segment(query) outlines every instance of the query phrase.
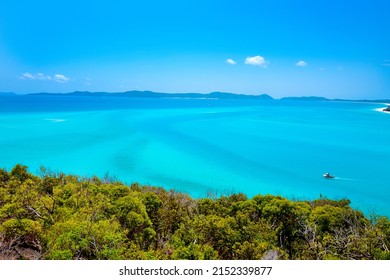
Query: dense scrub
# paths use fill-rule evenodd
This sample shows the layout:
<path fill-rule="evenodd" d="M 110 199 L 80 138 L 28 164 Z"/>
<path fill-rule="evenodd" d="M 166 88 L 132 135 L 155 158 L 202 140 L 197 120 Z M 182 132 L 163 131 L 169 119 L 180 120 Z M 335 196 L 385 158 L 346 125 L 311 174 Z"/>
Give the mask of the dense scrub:
<path fill-rule="evenodd" d="M 237 194 L 226 197 L 194 199 L 184 194 L 153 187 L 134 185 L 127 186 L 109 179 L 85 178 L 42 170 L 40 176 L 31 175 L 25 166 L 17 165 L 9 172 L 0 168 L 0 259 L 263 259 L 390 259 L 390 223 L 387 217 L 365 217 L 362 213 L 351 208 L 348 200 L 333 201 L 326 199 L 310 201 L 292 201 L 278 196 L 258 195 L 249 200 L 244 194 Z"/>

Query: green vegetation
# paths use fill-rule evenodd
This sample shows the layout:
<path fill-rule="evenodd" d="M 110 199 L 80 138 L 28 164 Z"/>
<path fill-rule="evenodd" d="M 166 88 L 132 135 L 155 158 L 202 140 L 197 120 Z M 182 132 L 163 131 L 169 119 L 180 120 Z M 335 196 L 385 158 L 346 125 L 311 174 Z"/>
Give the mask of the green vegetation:
<path fill-rule="evenodd" d="M 309 201 L 292 201 L 278 196 L 258 195 L 250 199 L 242 194 L 212 198 L 193 199 L 187 195 L 158 188 L 134 184 L 127 186 L 109 179 L 85 178 L 51 172 L 42 168 L 40 176 L 30 174 L 25 166 L 17 165 L 9 172 L 0 168 L 0 259 L 260 259 L 264 258 L 293 259 L 390 259 L 390 221 L 385 217 L 365 217 L 362 213 L 351 208 L 348 200 L 335 201 L 324 199 Z"/>

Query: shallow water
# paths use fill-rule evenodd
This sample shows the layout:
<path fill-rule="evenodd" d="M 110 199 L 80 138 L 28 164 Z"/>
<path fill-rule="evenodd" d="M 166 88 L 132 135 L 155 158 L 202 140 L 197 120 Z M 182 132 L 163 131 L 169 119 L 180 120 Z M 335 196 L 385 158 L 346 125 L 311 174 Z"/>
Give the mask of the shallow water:
<path fill-rule="evenodd" d="M 251 197 L 257 193 L 281 195 L 299 199 L 314 199 L 321 195 L 332 199 L 349 198 L 353 206 L 368 214 L 372 212 L 390 216 L 390 170 L 388 162 L 390 155 L 390 115 L 373 110 L 381 105 L 368 103 L 297 101 L 158 99 L 141 99 L 113 97 L 29 96 L 0 97 L 0 166 L 9 169 L 17 163 L 28 165 L 31 172 L 38 172 L 40 165 L 54 170 L 86 176 L 107 174 L 128 183 L 137 182 L 185 191 L 196 198 L 210 194 L 222 195 L 240 191 Z M 337 175 L 334 180 L 326 180 L 321 177 L 325 171 Z"/>

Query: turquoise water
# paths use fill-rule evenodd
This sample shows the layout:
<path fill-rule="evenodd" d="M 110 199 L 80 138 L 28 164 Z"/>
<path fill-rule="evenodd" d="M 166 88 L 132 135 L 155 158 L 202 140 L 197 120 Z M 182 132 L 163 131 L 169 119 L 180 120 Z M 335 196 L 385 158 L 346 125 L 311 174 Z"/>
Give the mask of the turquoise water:
<path fill-rule="evenodd" d="M 344 102 L 233 100 L 149 99 L 112 98 L 108 97 L 4 96 L 0 98 L 0 166 L 9 170 L 17 163 L 28 165 L 31 172 L 38 173 L 40 165 L 54 170 L 86 176 L 107 174 L 127 183 L 138 182 L 186 192 L 195 197 L 214 195 L 226 195 L 236 192 L 243 192 L 250 197 L 258 193 L 281 195 L 294 199 L 314 199 L 321 195 L 332 199 L 351 198 L 352 205 L 368 214 L 372 212 L 390 216 L 390 141 L 390 115 L 373 110 L 383 105 L 376 104 Z M 324 172 L 330 172 L 338 177 L 333 180 L 326 180 L 321 177 Z"/>

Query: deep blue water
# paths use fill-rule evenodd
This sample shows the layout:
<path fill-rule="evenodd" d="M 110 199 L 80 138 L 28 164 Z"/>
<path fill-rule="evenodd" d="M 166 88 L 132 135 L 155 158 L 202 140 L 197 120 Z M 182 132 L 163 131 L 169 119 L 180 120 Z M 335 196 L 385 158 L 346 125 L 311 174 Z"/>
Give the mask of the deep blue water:
<path fill-rule="evenodd" d="M 186 192 L 195 197 L 211 194 L 222 195 L 241 191 L 250 197 L 258 193 L 281 195 L 291 198 L 304 199 L 314 199 L 321 195 L 332 199 L 351 198 L 352 205 L 368 214 L 372 212 L 390 216 L 390 140 L 390 115 L 373 110 L 384 105 L 365 103 L 341 102 L 262 100 L 151 99 L 108 97 L 30 96 L 1 96 L 0 101 L 0 166 L 9 169 L 17 163 L 27 164 L 32 172 L 38 172 L 40 165 L 54 170 L 86 176 L 108 174 L 127 183 L 137 182 L 171 188 Z M 324 172 L 330 172 L 336 175 L 335 180 L 326 180 L 321 177 Z"/>

